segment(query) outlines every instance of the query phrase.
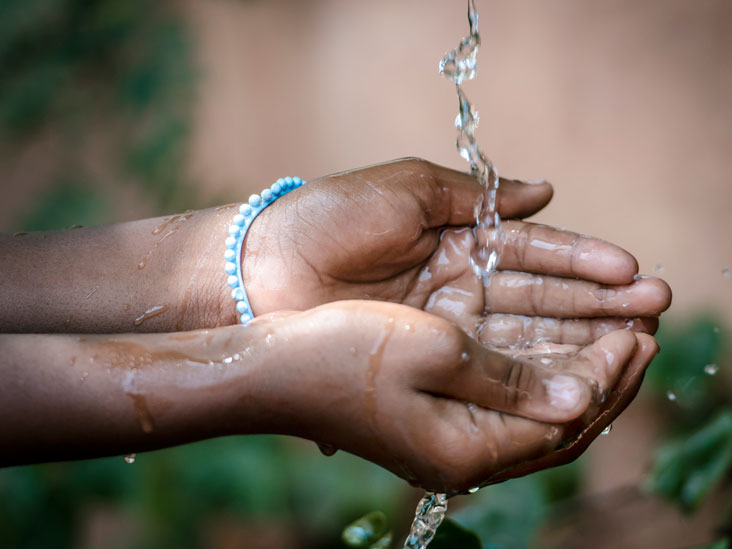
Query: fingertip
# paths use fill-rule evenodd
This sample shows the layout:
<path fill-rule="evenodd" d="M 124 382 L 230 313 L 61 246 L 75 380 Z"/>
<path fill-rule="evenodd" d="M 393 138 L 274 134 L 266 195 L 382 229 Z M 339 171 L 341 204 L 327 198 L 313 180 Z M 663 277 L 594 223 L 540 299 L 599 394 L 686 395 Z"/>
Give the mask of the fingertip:
<path fill-rule="evenodd" d="M 649 359 L 653 357 L 660 352 L 660 345 L 654 337 L 646 333 L 635 333 L 637 341 L 637 345 L 641 355 L 649 357 Z"/>
<path fill-rule="evenodd" d="M 642 317 L 636 318 L 626 321 L 626 324 L 629 329 L 637 333 L 644 333 L 653 335 L 657 332 L 659 324 L 659 319 L 655 316 L 651 317 Z"/>
<path fill-rule="evenodd" d="M 635 352 L 638 346 L 638 340 L 635 333 L 629 330 L 616 330 L 600 338 L 591 348 L 596 355 L 601 357 L 604 361 L 607 377 L 608 375 L 609 385 L 612 385 L 624 367 L 629 361 Z"/>
<path fill-rule="evenodd" d="M 624 249 L 605 241 L 593 239 L 589 237 L 581 237 L 585 239 L 578 254 L 578 263 L 577 268 L 586 278 L 607 284 L 620 285 L 632 284 L 638 272 L 639 266 L 635 257 Z"/>
<path fill-rule="evenodd" d="M 519 180 L 500 179 L 498 206 L 501 216 L 505 218 L 524 218 L 533 215 L 545 207 L 553 197 L 553 187 L 548 181 L 538 181 L 526 182 Z"/>
<path fill-rule="evenodd" d="M 593 392 L 589 385 L 576 376 L 564 373 L 543 379 L 543 383 L 546 393 L 548 407 L 545 411 L 545 417 L 541 418 L 545 421 L 562 423 L 574 420 L 582 415 L 588 409 L 593 397 Z"/>

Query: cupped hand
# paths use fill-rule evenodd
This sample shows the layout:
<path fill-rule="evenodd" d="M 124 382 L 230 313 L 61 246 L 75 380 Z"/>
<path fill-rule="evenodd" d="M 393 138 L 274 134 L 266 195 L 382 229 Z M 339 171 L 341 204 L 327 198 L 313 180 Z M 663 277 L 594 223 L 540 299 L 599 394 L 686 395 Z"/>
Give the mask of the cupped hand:
<path fill-rule="evenodd" d="M 517 220 L 543 208 L 553 196 L 549 183 L 529 184 L 502 179 L 497 205 L 505 223 L 507 242 L 498 272 L 486 291 L 468 266 L 468 254 L 473 241 L 474 205 L 482 189 L 473 177 L 417 159 L 407 159 L 317 179 L 278 200 L 261 214 L 249 230 L 242 261 L 247 290 L 256 315 L 284 309 L 304 310 L 328 302 L 349 299 L 370 299 L 401 303 L 428 310 L 456 322 L 462 328 L 495 346 L 524 345 L 539 341 L 584 344 L 631 321 L 633 330 L 654 333 L 658 321 L 654 318 L 669 306 L 670 292 L 665 283 L 656 279 L 634 279 L 638 264 L 630 254 L 612 244 L 573 233 Z"/>
<path fill-rule="evenodd" d="M 625 330 L 613 332 L 582 348 L 545 349 L 511 355 L 486 348 L 447 320 L 407 306 L 371 301 L 344 301 L 281 317 L 259 317 L 253 325 L 272 324 L 271 350 L 281 354 L 280 367 L 266 371 L 266 382 L 259 383 L 273 418 L 274 431 L 304 437 L 334 448 L 343 449 L 381 465 L 412 483 L 433 491 L 455 493 L 504 477 L 531 464 L 532 470 L 552 465 L 552 453 L 578 433 L 585 433 L 627 404 L 628 398 L 617 404 L 618 380 L 626 380 L 623 395 L 636 389 L 642 373 L 657 350 L 652 337 Z M 295 341 L 296 355 L 290 356 Z"/>

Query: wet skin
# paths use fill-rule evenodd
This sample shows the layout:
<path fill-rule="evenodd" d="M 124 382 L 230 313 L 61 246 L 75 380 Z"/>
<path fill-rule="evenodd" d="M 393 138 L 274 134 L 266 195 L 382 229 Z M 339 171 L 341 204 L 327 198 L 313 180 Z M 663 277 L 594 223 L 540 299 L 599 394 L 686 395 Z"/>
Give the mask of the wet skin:
<path fill-rule="evenodd" d="M 658 315 L 670 305 L 671 293 L 665 282 L 656 278 L 634 278 L 639 267 L 633 256 L 615 245 L 578 234 L 514 219 L 535 213 L 549 202 L 553 192 L 549 183 L 531 185 L 503 179 L 497 207 L 505 219 L 507 242 L 495 279 L 486 290 L 469 268 L 468 257 L 474 238 L 467 226 L 474 222 L 473 207 L 482 189 L 472 177 L 421 160 L 407 159 L 316 180 L 275 202 L 253 223 L 246 239 L 243 268 L 253 310 L 258 314 L 285 309 L 303 310 L 330 301 L 346 299 L 375 299 L 401 303 L 427 310 L 453 321 L 469 333 L 480 331 L 483 342 L 502 346 L 517 341 L 545 340 L 562 343 L 587 344 L 606 332 L 625 327 L 630 319 L 634 330 L 655 333 Z"/>
<path fill-rule="evenodd" d="M 360 455 L 427 489 L 452 492 L 526 473 L 576 457 L 607 423 L 630 402 L 655 351 L 657 316 L 670 305 L 670 290 L 660 279 L 636 278 L 637 264 L 632 255 L 606 242 L 514 219 L 505 222 L 508 240 L 499 271 L 486 289 L 468 269 L 473 205 L 480 189 L 472 177 L 419 160 L 409 159 L 319 179 L 273 203 L 254 222 L 245 244 L 243 266 L 254 311 L 260 316 L 250 328 L 222 327 L 207 331 L 219 346 L 202 345 L 202 332 L 78 338 L 41 335 L 1 336 L 5 357 L 0 372 L 6 386 L 0 391 L 6 453 L 4 464 L 122 454 L 228 434 L 258 432 L 293 434 Z M 0 238 L 4 285 L 0 286 L 0 330 L 7 332 L 162 332 L 228 325 L 236 322 L 222 267 L 222 243 L 234 206 L 105 227 Z M 552 196 L 551 185 L 503 181 L 498 205 L 504 218 L 520 218 L 541 209 Z M 302 313 L 266 313 L 308 309 Z"/>
<path fill-rule="evenodd" d="M 578 433 L 609 421 L 617 409 L 609 409 L 619 384 L 632 392 L 657 348 L 650 335 L 617 330 L 578 352 L 561 347 L 554 355 L 542 350 L 541 358 L 552 357 L 548 366 L 530 351 L 510 356 L 486 348 L 448 321 L 415 308 L 372 301 L 345 301 L 325 305 L 304 312 L 276 313 L 260 317 L 248 327 L 237 326 L 174 334 L 137 334 L 106 336 L 0 335 L 6 354 L 0 368 L 0 406 L 3 449 L 0 466 L 139 452 L 221 435 L 256 433 L 278 433 L 302 437 L 359 455 L 426 489 L 456 493 L 476 485 L 546 466 L 547 454 Z"/>

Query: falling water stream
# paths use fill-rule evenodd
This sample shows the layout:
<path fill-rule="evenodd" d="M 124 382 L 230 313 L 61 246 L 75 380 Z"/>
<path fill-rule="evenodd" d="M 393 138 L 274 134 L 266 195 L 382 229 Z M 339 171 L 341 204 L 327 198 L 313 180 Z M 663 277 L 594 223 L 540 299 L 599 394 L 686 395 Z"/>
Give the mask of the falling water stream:
<path fill-rule="evenodd" d="M 478 25 L 478 16 L 474 0 L 468 0 L 468 17 L 471 33 L 460 42 L 457 48 L 447 53 L 440 62 L 439 69 L 441 74 L 455 83 L 459 105 L 459 111 L 454 124 L 458 131 L 457 148 L 460 155 L 469 163 L 471 174 L 482 184 L 483 192 L 475 206 L 476 226 L 474 230 L 475 243 L 470 255 L 470 264 L 476 275 L 487 285 L 496 268 L 505 243 L 505 235 L 501 227 L 501 220 L 496 207 L 499 178 L 496 168 L 479 147 L 474 134 L 479 122 L 479 116 L 462 88 L 463 80 L 473 80 L 477 73 L 477 55 L 480 44 Z M 425 549 L 432 540 L 447 511 L 447 495 L 427 492 L 418 504 L 410 532 L 404 543 L 404 549 Z M 471 493 L 478 491 L 472 488 Z"/>

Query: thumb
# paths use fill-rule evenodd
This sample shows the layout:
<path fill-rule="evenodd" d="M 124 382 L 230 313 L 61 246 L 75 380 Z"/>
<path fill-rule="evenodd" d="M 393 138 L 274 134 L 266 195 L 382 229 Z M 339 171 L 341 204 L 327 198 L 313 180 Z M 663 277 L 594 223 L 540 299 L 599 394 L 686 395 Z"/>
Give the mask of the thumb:
<path fill-rule="evenodd" d="M 427 212 L 429 227 L 470 225 L 475 222 L 474 206 L 483 190 L 479 182 L 471 175 L 434 164 L 429 164 L 431 174 L 435 185 L 439 188 L 439 192 L 434 193 L 435 203 Z M 544 181 L 528 182 L 501 178 L 497 199 L 498 213 L 504 218 L 523 218 L 533 215 L 545 207 L 553 197 L 553 189 L 550 183 Z"/>

